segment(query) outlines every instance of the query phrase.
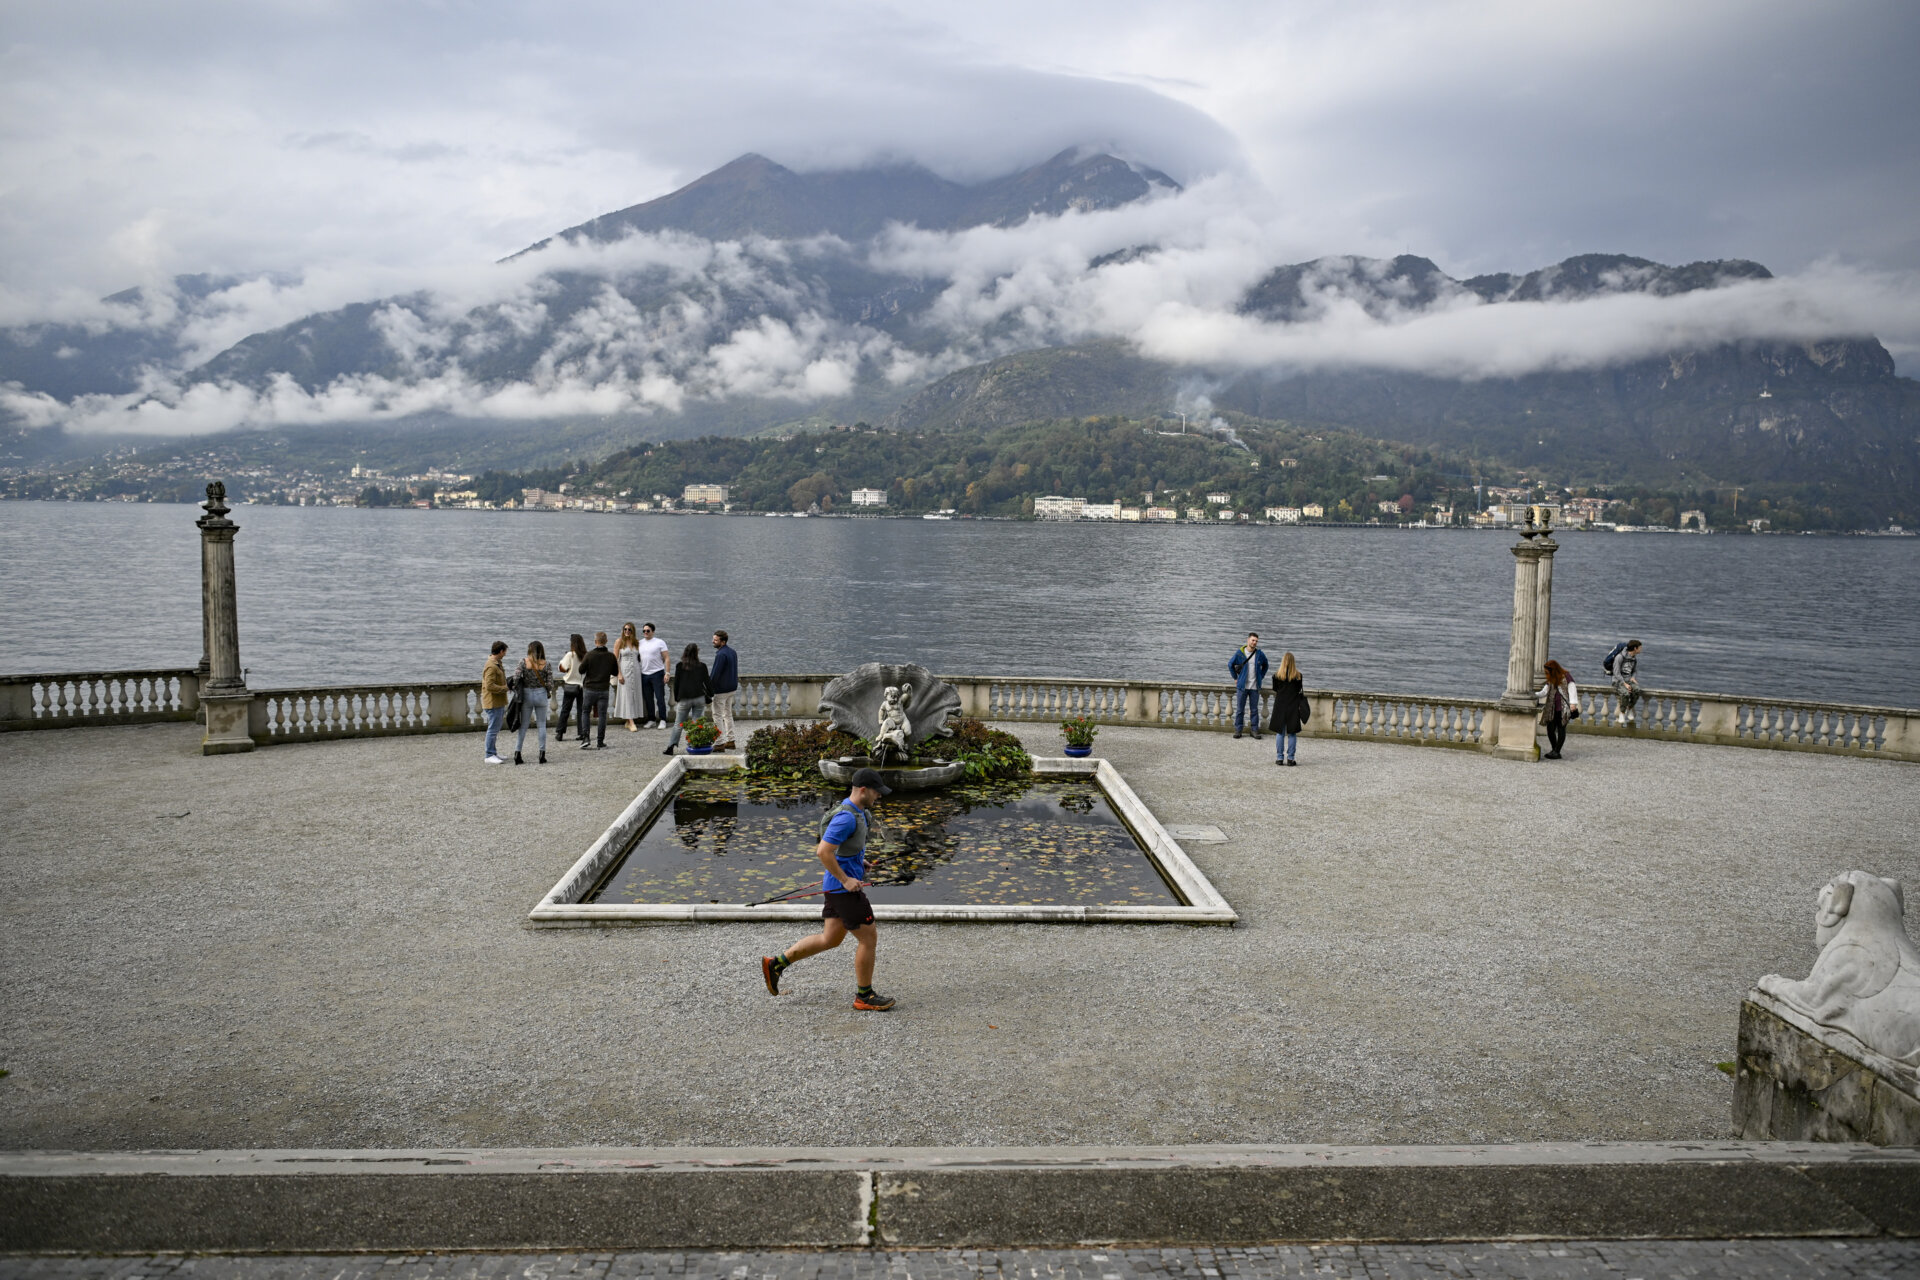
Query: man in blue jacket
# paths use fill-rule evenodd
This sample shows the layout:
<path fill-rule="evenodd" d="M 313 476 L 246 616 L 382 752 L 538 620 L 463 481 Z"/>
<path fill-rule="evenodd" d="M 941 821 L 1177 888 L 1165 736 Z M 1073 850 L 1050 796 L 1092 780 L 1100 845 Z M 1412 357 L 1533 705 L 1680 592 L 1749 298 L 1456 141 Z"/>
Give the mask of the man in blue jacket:
<path fill-rule="evenodd" d="M 712 634 L 713 656 L 710 673 L 711 713 L 719 736 L 716 742 L 722 749 L 731 749 L 735 747 L 733 709 L 734 696 L 738 688 L 737 652 L 730 647 L 728 633 L 724 630 L 717 630 Z"/>
<path fill-rule="evenodd" d="M 1236 690 L 1234 701 L 1234 738 L 1243 737 L 1243 724 L 1250 728 L 1252 737 L 1257 740 L 1261 738 L 1260 697 L 1265 683 L 1269 665 L 1266 655 L 1259 650 L 1258 633 L 1249 633 L 1246 644 L 1237 650 L 1230 660 L 1229 669 L 1235 678 Z"/>

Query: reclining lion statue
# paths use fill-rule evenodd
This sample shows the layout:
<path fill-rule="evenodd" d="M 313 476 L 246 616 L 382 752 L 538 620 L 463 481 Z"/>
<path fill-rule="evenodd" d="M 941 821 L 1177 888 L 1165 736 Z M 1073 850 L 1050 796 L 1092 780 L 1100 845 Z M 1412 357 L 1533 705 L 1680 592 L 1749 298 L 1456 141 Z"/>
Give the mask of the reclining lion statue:
<path fill-rule="evenodd" d="M 1920 952 L 1904 930 L 1904 893 L 1900 882 L 1852 870 L 1830 881 L 1819 893 L 1816 912 L 1816 943 L 1822 948 L 1808 977 L 1802 982 L 1771 974 L 1759 980 L 1758 988 L 1821 1025 L 1848 1032 L 1868 1048 L 1902 1063 L 1920 1066 Z"/>

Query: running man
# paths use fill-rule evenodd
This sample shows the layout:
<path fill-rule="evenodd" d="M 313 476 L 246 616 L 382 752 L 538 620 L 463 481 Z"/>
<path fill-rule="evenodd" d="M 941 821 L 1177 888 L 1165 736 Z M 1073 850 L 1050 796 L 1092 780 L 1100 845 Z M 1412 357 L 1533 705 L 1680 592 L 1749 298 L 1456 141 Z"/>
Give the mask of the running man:
<path fill-rule="evenodd" d="M 825 895 L 822 931 L 801 940 L 776 957 L 762 957 L 763 977 L 770 994 L 779 995 L 779 978 L 794 963 L 825 950 L 837 948 L 850 932 L 856 940 L 855 969 L 857 989 L 852 1008 L 861 1011 L 889 1011 L 896 1000 L 876 993 L 872 985 L 877 943 L 877 931 L 871 905 L 864 891 L 868 874 L 865 850 L 870 828 L 870 811 L 879 798 L 891 792 L 876 771 L 864 767 L 853 774 L 851 793 L 834 811 L 817 846 L 816 855 L 826 870 L 821 884 Z"/>

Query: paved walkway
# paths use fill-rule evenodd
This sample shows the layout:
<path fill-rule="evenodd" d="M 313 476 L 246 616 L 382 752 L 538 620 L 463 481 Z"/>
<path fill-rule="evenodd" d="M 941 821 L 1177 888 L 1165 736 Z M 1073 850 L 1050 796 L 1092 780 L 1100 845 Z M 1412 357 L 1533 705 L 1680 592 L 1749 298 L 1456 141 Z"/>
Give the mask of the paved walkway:
<path fill-rule="evenodd" d="M 237 1280 L 615 1280 L 625 1277 L 680 1277 L 686 1280 L 1040 1280 L 1232 1280 L 1274 1277 L 1376 1278 L 1425 1277 L 1549 1280 L 1698 1277 L 1702 1280 L 1813 1280 L 1824 1277 L 1910 1277 L 1920 1273 L 1920 1242 L 1793 1240 L 1708 1242 L 1546 1242 L 1401 1246 L 1342 1245 L 1211 1249 L 915 1252 L 703 1252 L 598 1254 L 257 1257 L 0 1258 L 0 1276 L 34 1280 L 163 1280 L 168 1277 Z"/>
<path fill-rule="evenodd" d="M 1920 767 L 1844 758 L 1610 739 L 1575 739 L 1566 762 L 1519 766 L 1460 751 L 1308 740 L 1299 769 L 1275 770 L 1270 743 L 1188 732 L 1106 728 L 1097 742 L 1165 823 L 1221 825 L 1231 839 L 1190 852 L 1244 919 L 1240 927 L 899 926 L 883 931 L 880 984 L 902 1003 L 885 1017 L 850 1012 L 850 955 L 806 961 L 776 1001 L 759 986 L 756 957 L 792 941 L 792 925 L 536 931 L 522 917 L 660 764 L 661 733 L 614 734 L 604 753 L 558 748 L 549 767 L 482 767 L 477 735 L 335 742 L 202 759 L 190 726 L 0 734 L 0 1114 L 0 1148 L 684 1145 L 1367 1143 L 1725 1137 L 1738 999 L 1765 972 L 1804 974 L 1813 957 L 1812 895 L 1832 873 L 1854 867 L 1920 881 Z M 1036 750 L 1057 748 L 1053 726 L 1020 726 Z"/>

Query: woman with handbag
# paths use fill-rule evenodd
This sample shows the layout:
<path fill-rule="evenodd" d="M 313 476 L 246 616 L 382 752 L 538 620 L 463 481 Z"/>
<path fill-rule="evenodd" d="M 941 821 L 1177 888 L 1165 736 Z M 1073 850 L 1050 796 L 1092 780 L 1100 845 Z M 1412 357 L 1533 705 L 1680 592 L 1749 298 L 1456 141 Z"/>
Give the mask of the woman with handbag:
<path fill-rule="evenodd" d="M 1550 748 L 1542 759 L 1561 759 L 1569 721 L 1580 714 L 1579 691 L 1569 672 L 1558 661 L 1548 660 L 1544 667 L 1546 683 L 1536 694 L 1542 705 L 1542 721 L 1546 730 Z"/>
<path fill-rule="evenodd" d="M 543 644 L 536 639 L 528 644 L 526 657 L 521 660 L 515 672 L 516 704 L 519 711 L 518 735 L 514 757 L 515 766 L 524 763 L 522 753 L 529 723 L 537 721 L 538 733 L 538 763 L 546 764 L 546 734 L 551 691 L 553 687 L 553 671 L 547 662 Z"/>
<path fill-rule="evenodd" d="M 1303 692 L 1303 679 L 1293 654 L 1286 651 L 1272 679 L 1273 695 L 1270 726 L 1275 737 L 1277 766 L 1294 766 L 1297 737 L 1312 714 L 1310 704 Z"/>

